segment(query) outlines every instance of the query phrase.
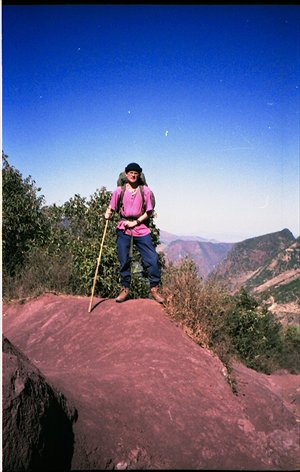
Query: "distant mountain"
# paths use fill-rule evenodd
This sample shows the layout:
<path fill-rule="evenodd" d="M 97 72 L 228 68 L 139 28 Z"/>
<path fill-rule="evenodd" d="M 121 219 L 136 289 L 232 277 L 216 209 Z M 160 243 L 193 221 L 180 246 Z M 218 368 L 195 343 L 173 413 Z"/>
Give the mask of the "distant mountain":
<path fill-rule="evenodd" d="M 173 234 L 163 230 L 160 230 L 160 239 L 163 245 L 164 244 L 168 244 L 176 240 L 187 241 L 185 240 L 192 241 L 213 242 L 218 243 L 218 241 L 214 239 L 207 239 L 200 236 L 178 235 Z"/>
<path fill-rule="evenodd" d="M 271 311 L 284 321 L 294 321 L 300 317 L 300 268 L 299 264 L 300 238 L 295 239 L 293 235 L 288 229 L 249 239 L 235 244 L 217 268 L 209 274 L 209 278 L 221 283 L 233 293 L 243 286 L 248 292 L 265 301 Z"/>
<path fill-rule="evenodd" d="M 294 279 L 295 275 L 300 273 L 299 259 L 300 249 L 300 237 L 299 237 L 285 248 L 277 253 L 271 261 L 259 269 L 246 281 L 245 285 L 249 290 L 261 291 L 267 286 L 280 284 L 280 280 L 291 278 Z M 300 292 L 299 297 L 300 299 Z"/>
<path fill-rule="evenodd" d="M 245 288 L 254 295 L 264 301 L 268 306 L 270 311 L 276 315 L 280 320 L 288 323 L 299 324 L 300 320 L 300 236 L 294 241 L 288 247 L 281 251 L 273 258 L 271 262 L 262 267 L 251 277 L 245 282 Z"/>
<path fill-rule="evenodd" d="M 162 243 L 158 248 L 159 251 L 164 253 L 167 261 L 174 262 L 180 261 L 186 257 L 190 257 L 195 263 L 197 267 L 199 275 L 205 279 L 209 274 L 224 258 L 233 245 L 233 243 L 215 243 L 206 241 L 201 238 L 192 240 L 173 239 L 171 234 L 169 238 L 170 243 Z"/>
<path fill-rule="evenodd" d="M 281 231 L 247 239 L 234 245 L 222 262 L 210 275 L 210 277 L 225 284 L 230 291 L 235 292 L 262 267 L 271 262 L 274 257 L 281 251 L 287 248 L 295 239 L 293 235 L 287 228 Z"/>

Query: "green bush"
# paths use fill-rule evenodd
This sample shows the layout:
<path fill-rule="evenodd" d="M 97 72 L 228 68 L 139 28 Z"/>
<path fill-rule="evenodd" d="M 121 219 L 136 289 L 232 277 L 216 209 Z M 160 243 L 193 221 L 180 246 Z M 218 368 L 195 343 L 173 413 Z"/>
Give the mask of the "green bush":
<path fill-rule="evenodd" d="M 258 302 L 243 289 L 233 296 L 213 282 L 205 282 L 198 276 L 196 266 L 192 260 L 186 258 L 179 264 L 169 264 L 164 273 L 163 281 L 165 298 L 165 307 L 169 315 L 178 322 L 191 337 L 199 344 L 214 351 L 230 370 L 230 360 L 233 355 L 250 368 L 266 373 L 270 373 L 281 368 L 287 369 L 292 373 L 298 372 L 300 367 L 299 358 L 300 337 L 299 330 L 292 328 L 284 329 L 281 325 L 266 308 L 259 306 Z"/>
<path fill-rule="evenodd" d="M 8 156 L 2 153 L 2 248 L 3 252 L 2 259 L 4 275 L 10 277 L 15 275 L 24 265 L 28 251 L 35 245 L 42 244 L 47 237 L 48 233 L 48 228 L 47 221 L 42 210 L 44 200 L 44 196 L 37 196 L 41 189 L 36 187 L 35 182 L 30 176 L 24 179 L 19 171 L 9 164 L 8 160 Z"/>
<path fill-rule="evenodd" d="M 247 367 L 263 372 L 270 373 L 274 368 L 278 367 L 276 360 L 278 351 L 281 347 L 280 328 L 280 324 L 273 319 L 271 314 L 264 310 L 260 312 L 238 306 L 228 313 L 226 320 L 227 329 L 231 339 L 233 352 L 244 362 Z"/>
<path fill-rule="evenodd" d="M 282 343 L 282 350 L 278 353 L 279 357 L 279 362 L 282 368 L 289 370 L 291 373 L 296 374 L 300 373 L 300 326 L 287 326 L 283 328 L 281 333 Z"/>

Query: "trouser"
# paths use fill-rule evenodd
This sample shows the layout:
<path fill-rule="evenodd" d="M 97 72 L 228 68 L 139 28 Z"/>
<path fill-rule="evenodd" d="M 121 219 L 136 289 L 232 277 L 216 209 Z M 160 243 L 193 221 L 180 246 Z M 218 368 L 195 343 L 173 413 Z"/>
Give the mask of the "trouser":
<path fill-rule="evenodd" d="M 150 234 L 145 236 L 133 237 L 133 244 L 135 244 L 141 256 L 142 260 L 147 272 L 151 288 L 157 286 L 160 282 L 161 274 L 158 259 L 158 255 L 153 244 L 152 239 Z M 129 288 L 131 279 L 131 260 L 129 255 L 132 236 L 126 234 L 121 230 L 117 230 L 117 247 L 120 266 L 121 285 Z"/>

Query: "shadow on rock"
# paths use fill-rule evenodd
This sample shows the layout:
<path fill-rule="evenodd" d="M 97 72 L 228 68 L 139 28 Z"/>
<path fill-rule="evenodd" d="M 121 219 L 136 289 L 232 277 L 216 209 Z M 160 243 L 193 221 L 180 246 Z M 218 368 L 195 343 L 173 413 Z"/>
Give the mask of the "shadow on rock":
<path fill-rule="evenodd" d="M 22 352 L 17 349 L 7 338 L 3 337 L 3 472 L 34 471 L 70 471 L 74 445 L 73 423 L 77 418 L 77 410 L 69 404 L 64 396 L 50 385 L 39 371 Z"/>

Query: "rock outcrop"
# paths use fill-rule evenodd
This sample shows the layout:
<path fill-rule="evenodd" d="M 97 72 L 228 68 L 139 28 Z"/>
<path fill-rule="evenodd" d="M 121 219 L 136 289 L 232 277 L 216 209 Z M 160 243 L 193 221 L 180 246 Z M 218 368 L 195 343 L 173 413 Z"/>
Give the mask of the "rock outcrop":
<path fill-rule="evenodd" d="M 237 394 L 233 393 L 226 379 L 227 373 L 222 363 L 210 352 L 195 344 L 166 314 L 161 306 L 152 300 L 129 300 L 122 304 L 116 304 L 114 300 L 95 298 L 92 312 L 88 313 L 89 298 L 85 297 L 44 295 L 23 304 L 13 303 L 4 307 L 3 333 L 31 359 L 51 383 L 74 404 L 78 412 L 78 419 L 73 426 L 74 442 L 71 470 L 136 469 L 290 470 L 299 469 L 299 423 L 300 417 L 298 397 L 300 376 L 284 373 L 268 376 L 254 371 L 236 363 L 232 371 L 237 380 Z M 17 454 L 11 445 L 4 450 L 6 455 Z"/>
<path fill-rule="evenodd" d="M 39 370 L 33 365 L 25 355 L 4 337 L 3 342 L 3 472 L 40 471 L 66 471 L 70 470 L 74 446 L 73 422 L 76 418 L 76 410 L 70 406 L 63 395 L 55 390 L 46 380 Z"/>

